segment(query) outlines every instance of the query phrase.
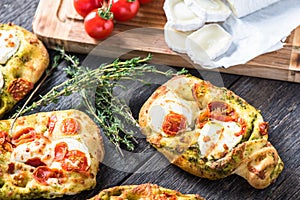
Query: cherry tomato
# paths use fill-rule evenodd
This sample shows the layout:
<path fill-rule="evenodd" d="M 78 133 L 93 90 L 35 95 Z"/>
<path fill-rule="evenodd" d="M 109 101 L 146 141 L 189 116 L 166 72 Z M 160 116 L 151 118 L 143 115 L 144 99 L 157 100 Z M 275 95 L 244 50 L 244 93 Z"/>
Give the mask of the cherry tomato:
<path fill-rule="evenodd" d="M 142 4 L 146 4 L 151 2 L 153 0 L 139 0 L 139 3 Z"/>
<path fill-rule="evenodd" d="M 110 35 L 113 30 L 114 26 L 112 17 L 113 17 L 111 13 L 108 11 L 100 8 L 92 11 L 86 16 L 84 20 L 84 24 L 85 30 L 89 36 L 95 39 L 101 40 L 106 38 Z"/>
<path fill-rule="evenodd" d="M 65 142 L 61 142 L 57 144 L 56 145 L 54 151 L 55 157 L 54 155 L 54 160 L 59 161 L 63 160 L 68 151 L 68 146 Z"/>
<path fill-rule="evenodd" d="M 79 125 L 77 121 L 75 119 L 71 118 L 67 118 L 62 121 L 61 131 L 65 134 L 68 135 L 73 135 L 78 133 L 79 129 Z"/>
<path fill-rule="evenodd" d="M 167 116 L 166 114 L 162 127 L 163 131 L 167 134 L 173 136 L 177 134 L 180 130 L 185 129 L 187 120 L 186 117 L 180 114 L 174 112 L 170 112 Z"/>
<path fill-rule="evenodd" d="M 62 168 L 67 171 L 74 171 L 83 172 L 87 170 L 88 168 L 88 163 L 87 158 L 83 152 L 76 150 L 70 150 L 72 151 L 68 151 L 68 152 L 66 155 L 62 164 Z"/>
<path fill-rule="evenodd" d="M 77 11 L 77 13 L 83 17 L 84 17 L 90 13 L 93 10 L 102 6 L 103 2 L 103 0 L 74 0 L 73 2 L 75 10 Z"/>
<path fill-rule="evenodd" d="M 138 0 L 112 0 L 111 13 L 112 11 L 114 15 L 114 19 L 118 21 L 127 21 L 131 19 L 137 15 L 140 5 Z"/>

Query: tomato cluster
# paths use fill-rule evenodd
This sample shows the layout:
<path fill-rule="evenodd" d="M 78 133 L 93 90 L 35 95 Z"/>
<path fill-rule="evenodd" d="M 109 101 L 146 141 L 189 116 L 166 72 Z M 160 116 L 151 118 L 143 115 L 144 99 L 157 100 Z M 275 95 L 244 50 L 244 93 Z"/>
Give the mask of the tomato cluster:
<path fill-rule="evenodd" d="M 150 2 L 153 0 L 107 0 L 109 1 L 101 0 L 73 0 L 74 7 L 78 14 L 84 17 L 84 25 L 86 33 L 91 37 L 99 40 L 107 38 L 113 30 L 114 26 L 114 20 L 123 22 L 131 19 L 136 16 L 140 7 L 140 4 L 145 4 Z"/>

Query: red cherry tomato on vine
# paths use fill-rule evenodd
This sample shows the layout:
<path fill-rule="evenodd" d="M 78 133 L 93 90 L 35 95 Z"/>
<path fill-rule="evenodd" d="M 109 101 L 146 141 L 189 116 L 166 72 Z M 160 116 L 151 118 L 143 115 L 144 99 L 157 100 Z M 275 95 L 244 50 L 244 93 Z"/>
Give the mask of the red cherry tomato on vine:
<path fill-rule="evenodd" d="M 89 36 L 95 39 L 99 39 L 99 40 L 107 38 L 111 33 L 113 30 L 114 26 L 112 18 L 112 14 L 108 11 L 100 8 L 92 11 L 86 16 L 84 20 L 84 24 L 85 30 Z"/>
<path fill-rule="evenodd" d="M 151 2 L 153 0 L 139 0 L 139 3 L 142 4 L 146 4 Z"/>
<path fill-rule="evenodd" d="M 118 21 L 127 21 L 131 19 L 136 16 L 140 7 L 139 1 L 137 0 L 112 0 L 112 4 L 111 11 L 114 15 L 114 19 Z"/>
<path fill-rule="evenodd" d="M 73 0 L 74 7 L 78 14 L 84 17 L 93 10 L 97 8 L 102 7 L 103 1 L 104 0 Z"/>

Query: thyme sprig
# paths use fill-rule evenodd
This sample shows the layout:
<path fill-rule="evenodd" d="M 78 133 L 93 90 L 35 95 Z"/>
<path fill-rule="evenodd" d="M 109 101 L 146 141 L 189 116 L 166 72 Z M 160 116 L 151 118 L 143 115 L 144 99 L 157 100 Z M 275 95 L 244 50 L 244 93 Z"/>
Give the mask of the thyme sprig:
<path fill-rule="evenodd" d="M 58 57 L 69 63 L 68 67 L 65 68 L 65 72 L 72 77 L 71 78 L 53 87 L 49 92 L 42 96 L 40 96 L 40 99 L 29 106 L 22 108 L 18 113 L 13 116 L 15 118 L 40 106 L 46 105 L 50 103 L 57 103 L 60 96 L 67 96 L 74 93 L 79 93 L 89 114 L 93 117 L 94 121 L 99 125 L 108 138 L 116 147 L 122 155 L 121 145 L 125 145 L 126 149 L 130 150 L 134 150 L 134 142 L 137 142 L 134 137 L 134 131 L 127 128 L 128 124 L 138 128 L 137 122 L 133 117 L 129 108 L 122 100 L 113 95 L 113 91 L 116 86 L 122 87 L 119 81 L 122 80 L 131 80 L 138 81 L 145 83 L 142 76 L 146 73 L 154 73 L 171 76 L 187 73 L 186 69 L 176 72 L 170 70 L 164 71 L 157 70 L 154 66 L 146 64 L 151 58 L 151 54 L 144 58 L 138 57 L 123 61 L 118 59 L 109 64 L 103 64 L 95 69 L 89 69 L 80 65 L 79 59 L 75 56 L 68 55 L 63 49 L 56 49 L 59 53 Z M 95 102 L 91 101 L 90 93 L 93 93 Z"/>

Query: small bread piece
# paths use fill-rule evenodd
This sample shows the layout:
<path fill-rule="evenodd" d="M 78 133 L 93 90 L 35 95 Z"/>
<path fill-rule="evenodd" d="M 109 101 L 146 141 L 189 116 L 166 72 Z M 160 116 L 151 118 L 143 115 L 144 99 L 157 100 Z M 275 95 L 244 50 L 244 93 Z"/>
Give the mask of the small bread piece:
<path fill-rule="evenodd" d="M 121 200 L 131 199 L 136 200 L 172 200 L 176 199 L 181 200 L 203 200 L 205 199 L 199 196 L 200 195 L 192 194 L 183 194 L 177 191 L 161 187 L 155 184 L 146 183 L 148 184 L 135 185 L 131 185 L 117 186 L 103 190 L 98 195 L 88 200 L 112 200 L 116 199 Z"/>
<path fill-rule="evenodd" d="M 32 33 L 19 26 L 11 24 L 0 24 L 0 118 L 8 111 L 19 101 L 27 95 L 33 88 L 35 83 L 39 80 L 49 63 L 49 56 L 46 49 L 40 40 Z"/>
<path fill-rule="evenodd" d="M 100 163 L 103 159 L 104 155 L 104 149 L 102 140 L 99 129 L 93 121 L 83 112 L 76 110 L 63 110 L 65 111 L 42 112 L 27 116 L 19 117 L 16 121 L 12 131 L 9 131 L 13 120 L 0 120 L 0 150 L 1 154 L 0 159 L 0 199 L 20 199 L 51 198 L 60 197 L 64 195 L 73 195 L 85 190 L 94 188 L 96 184 L 96 177 Z"/>
<path fill-rule="evenodd" d="M 264 122 L 263 118 L 259 111 L 228 89 L 214 86 L 210 83 L 192 76 L 176 76 L 158 88 L 149 98 L 142 107 L 139 114 L 139 123 L 149 143 L 168 158 L 168 160 L 188 172 L 197 176 L 214 180 L 226 177 L 232 174 L 237 174 L 243 177 L 254 187 L 260 189 L 267 187 L 276 179 L 283 169 L 283 164 L 275 148 L 267 141 L 268 137 L 268 123 Z"/>

